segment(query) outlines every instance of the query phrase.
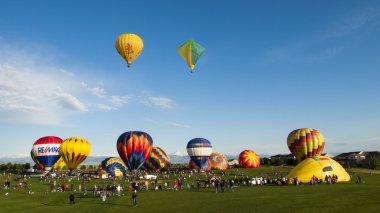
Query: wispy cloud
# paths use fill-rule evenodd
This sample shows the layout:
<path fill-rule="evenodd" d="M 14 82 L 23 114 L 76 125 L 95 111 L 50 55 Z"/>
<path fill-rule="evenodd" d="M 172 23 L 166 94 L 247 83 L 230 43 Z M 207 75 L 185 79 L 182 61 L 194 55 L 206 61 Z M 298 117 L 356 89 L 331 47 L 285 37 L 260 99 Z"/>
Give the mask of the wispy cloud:
<path fill-rule="evenodd" d="M 149 106 L 156 107 L 163 109 L 171 109 L 176 107 L 176 106 L 175 102 L 171 99 L 166 97 L 148 97 L 146 101 L 144 101 L 145 104 Z"/>
<path fill-rule="evenodd" d="M 179 128 L 190 128 L 190 126 L 185 124 L 182 124 L 174 122 L 169 122 L 168 125 L 172 127 Z"/>
<path fill-rule="evenodd" d="M 105 97 L 105 89 L 100 87 L 90 87 L 87 83 L 83 82 L 82 82 L 79 84 L 93 95 L 97 97 L 101 98 Z"/>

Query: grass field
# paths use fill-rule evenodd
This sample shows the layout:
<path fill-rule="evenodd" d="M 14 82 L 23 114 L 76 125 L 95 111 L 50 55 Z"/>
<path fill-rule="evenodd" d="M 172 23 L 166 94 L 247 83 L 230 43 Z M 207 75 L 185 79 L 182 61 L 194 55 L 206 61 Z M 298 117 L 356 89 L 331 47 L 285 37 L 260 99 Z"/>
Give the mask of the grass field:
<path fill-rule="evenodd" d="M 90 191 L 85 197 L 82 193 L 75 192 L 76 204 L 70 207 L 68 197 L 70 193 L 47 193 L 43 191 L 48 187 L 46 182 L 40 183 L 37 178 L 29 179 L 29 189 L 35 193 L 30 195 L 26 189 L 0 189 L 0 212 L 126 212 L 248 212 L 345 212 L 380 212 L 380 174 L 359 173 L 365 183 L 359 184 L 353 182 L 330 185 L 325 184 L 319 185 L 291 186 L 277 186 L 273 185 L 246 187 L 236 187 L 233 192 L 215 193 L 214 189 L 202 189 L 198 191 L 194 189 L 184 189 L 180 191 L 139 191 L 138 204 L 137 208 L 132 206 L 131 191 L 124 191 L 122 197 L 108 197 L 105 203 L 98 197 L 94 197 Z M 271 172 L 273 168 L 263 167 L 257 170 L 251 170 L 239 169 L 240 172 L 253 177 L 262 172 Z M 276 170 L 288 171 L 288 168 L 277 167 Z M 194 179 L 186 179 L 185 184 L 189 182 L 194 183 Z M 0 174 L 0 183 L 3 183 L 4 176 Z M 92 180 L 90 184 L 98 182 L 102 180 Z M 235 169 L 228 172 L 236 172 Z"/>

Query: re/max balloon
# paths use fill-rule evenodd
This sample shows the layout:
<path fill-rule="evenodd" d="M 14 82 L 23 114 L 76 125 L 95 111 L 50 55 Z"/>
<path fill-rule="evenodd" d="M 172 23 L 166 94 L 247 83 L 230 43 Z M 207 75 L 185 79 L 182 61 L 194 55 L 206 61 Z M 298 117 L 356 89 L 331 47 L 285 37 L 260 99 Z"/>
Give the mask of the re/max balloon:
<path fill-rule="evenodd" d="M 198 60 L 205 50 L 206 49 L 199 44 L 192 40 L 189 40 L 178 48 L 177 50 L 178 52 L 183 58 L 188 65 L 191 71 L 192 72 L 193 72 L 195 64 L 196 64 Z"/>
<path fill-rule="evenodd" d="M 146 160 L 143 166 L 144 169 L 155 171 L 158 171 L 168 167 L 170 167 L 170 159 L 162 149 L 158 147 L 153 147 L 149 157 Z"/>
<path fill-rule="evenodd" d="M 48 136 L 38 139 L 33 145 L 32 151 L 34 156 L 36 160 L 37 159 L 39 163 L 41 163 L 46 171 L 51 170 L 52 167 L 55 163 L 60 157 L 60 153 L 59 153 L 61 142 L 62 144 L 62 139 L 58 137 L 52 136 Z"/>
<path fill-rule="evenodd" d="M 133 34 L 122 34 L 117 38 L 115 46 L 120 56 L 124 58 L 128 65 L 128 67 L 130 67 L 132 62 L 133 61 L 141 54 L 143 47 L 143 42 L 141 38 L 137 35 Z"/>
<path fill-rule="evenodd" d="M 118 177 L 126 175 L 127 169 L 127 168 L 123 162 L 119 159 L 114 157 L 109 157 L 111 158 L 107 158 L 101 162 L 98 168 L 98 173 L 101 174 L 106 174 L 107 176 Z"/>
<path fill-rule="evenodd" d="M 35 157 L 33 153 L 33 149 L 32 148 L 30 155 L 31 153 L 31 157 L 32 159 L 35 163 L 38 169 L 43 170 L 44 168 L 44 167 Z"/>
<path fill-rule="evenodd" d="M 239 158 L 239 164 L 244 168 L 258 168 L 260 165 L 260 158 L 254 151 L 250 150 L 244 150 L 244 151 L 240 153 Z"/>
<path fill-rule="evenodd" d="M 62 142 L 62 144 L 60 150 L 61 155 L 68 169 L 71 171 L 78 167 L 87 157 L 90 154 L 91 150 L 91 146 L 89 142 L 85 139 L 80 137 L 70 137 L 66 139 Z"/>
<path fill-rule="evenodd" d="M 149 156 L 152 150 L 153 146 L 153 141 L 150 135 L 144 132 L 138 131 L 129 131 L 131 132 L 126 132 L 119 136 L 117 143 L 117 150 L 120 157 L 129 169 L 130 170 L 137 170 L 143 165 L 145 161 Z"/>
<path fill-rule="evenodd" d="M 299 161 L 316 156 L 320 156 L 323 151 L 325 144 L 324 136 L 317 130 L 316 129 L 308 128 L 304 128 L 300 129 L 297 129 L 293 131 L 288 135 L 287 142 L 288 147 L 291 152 Z"/>
<path fill-rule="evenodd" d="M 191 140 L 190 140 L 187 145 L 187 150 L 188 154 L 190 157 L 195 163 L 199 168 L 202 168 L 209 158 L 209 157 L 212 152 L 212 147 L 211 142 L 206 139 L 202 138 L 195 138 Z"/>

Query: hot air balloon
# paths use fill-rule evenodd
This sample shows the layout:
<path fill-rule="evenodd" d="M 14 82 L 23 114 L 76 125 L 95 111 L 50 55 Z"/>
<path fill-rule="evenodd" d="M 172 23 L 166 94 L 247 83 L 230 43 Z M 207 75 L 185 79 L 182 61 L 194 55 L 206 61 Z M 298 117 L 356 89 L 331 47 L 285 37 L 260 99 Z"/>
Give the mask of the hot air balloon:
<path fill-rule="evenodd" d="M 53 166 L 54 169 L 61 169 L 65 167 L 66 165 L 62 157 L 61 156 L 58 160 Z"/>
<path fill-rule="evenodd" d="M 120 157 L 129 169 L 130 170 L 137 170 L 143 165 L 145 161 L 149 156 L 152 150 L 153 146 L 153 141 L 150 135 L 144 132 L 138 131 L 129 131 L 131 132 L 126 132 L 119 136 L 117 143 L 117 150 Z"/>
<path fill-rule="evenodd" d="M 325 176 L 331 176 L 335 175 L 338 176 L 338 182 L 347 182 L 351 180 L 350 176 L 340 164 L 334 160 L 330 158 L 323 156 L 315 156 L 311 158 L 308 158 L 299 163 L 294 169 L 292 169 L 288 175 L 288 178 L 291 182 L 297 176 L 298 182 L 309 183 L 314 174 L 318 179 L 325 181 Z"/>
<path fill-rule="evenodd" d="M 211 166 L 212 169 L 223 170 L 224 170 L 228 168 L 228 161 L 225 155 L 220 153 L 212 153 L 209 158 L 210 158 Z"/>
<path fill-rule="evenodd" d="M 98 171 L 99 174 L 106 174 L 107 176 L 118 177 L 123 176 L 125 175 L 127 171 L 127 167 L 125 165 L 120 159 L 113 157 L 109 157 L 102 161 L 99 166 Z"/>
<path fill-rule="evenodd" d="M 59 153 L 61 142 L 62 144 L 62 139 L 58 137 L 52 136 L 47 136 L 39 139 L 33 144 L 33 148 L 32 149 L 33 155 L 38 161 L 40 163 L 43 165 L 45 170 L 47 171 L 51 170 L 51 169 L 55 162 L 59 159 L 60 155 Z"/>
<path fill-rule="evenodd" d="M 143 166 L 144 169 L 157 171 L 167 167 L 170 167 L 170 159 L 162 149 L 158 147 L 153 147 L 151 152 L 149 156 L 146 160 Z"/>
<path fill-rule="evenodd" d="M 189 161 L 189 169 L 194 170 L 206 171 L 210 171 L 211 169 L 211 160 L 209 159 L 204 163 L 202 167 L 199 167 L 191 158 Z"/>
<path fill-rule="evenodd" d="M 68 169 L 71 171 L 78 167 L 78 165 L 82 163 L 87 157 L 90 153 L 91 149 L 91 145 L 90 144 L 86 139 L 79 137 L 69 137 L 62 142 L 60 150 L 61 155 Z"/>
<path fill-rule="evenodd" d="M 31 157 L 33 161 L 34 161 L 37 166 L 37 168 L 43 170 L 44 168 L 44 167 L 35 157 L 33 153 L 33 148 L 31 151 Z"/>
<path fill-rule="evenodd" d="M 190 140 L 187 145 L 187 150 L 188 154 L 190 157 L 196 164 L 199 168 L 202 168 L 206 162 L 209 158 L 209 157 L 212 152 L 212 147 L 211 143 L 207 139 L 201 138 L 195 138 L 191 140 Z"/>
<path fill-rule="evenodd" d="M 206 49 L 199 44 L 192 40 L 189 40 L 177 49 L 178 53 L 181 55 L 188 65 L 192 73 L 194 69 L 194 67 L 198 60 L 205 50 Z"/>
<path fill-rule="evenodd" d="M 257 155 L 254 151 L 250 150 L 245 150 L 239 154 L 239 164 L 244 168 L 258 168 L 260 165 L 260 159 L 259 155 Z"/>
<path fill-rule="evenodd" d="M 321 155 L 322 152 L 324 148 L 325 143 L 324 136 L 317 130 L 309 128 L 303 128 L 301 129 L 297 129 L 293 131 L 288 135 L 287 142 L 289 149 L 294 156 L 300 161 L 301 161 L 307 158 L 311 158 L 312 157 Z"/>
<path fill-rule="evenodd" d="M 128 67 L 130 67 L 132 62 L 133 61 L 140 55 L 143 48 L 143 42 L 141 38 L 137 35 L 133 34 L 122 34 L 117 38 L 116 43 L 115 45 L 117 50 L 121 57 L 125 59 L 128 65 Z"/>

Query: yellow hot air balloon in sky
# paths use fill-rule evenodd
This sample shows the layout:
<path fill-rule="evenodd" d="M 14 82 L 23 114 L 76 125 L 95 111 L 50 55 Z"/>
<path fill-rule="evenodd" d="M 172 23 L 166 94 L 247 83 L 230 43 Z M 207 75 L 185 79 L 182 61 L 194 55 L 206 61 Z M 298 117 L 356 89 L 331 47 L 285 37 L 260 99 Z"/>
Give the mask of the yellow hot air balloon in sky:
<path fill-rule="evenodd" d="M 192 40 L 189 40 L 189 41 L 185 43 L 177 49 L 178 53 L 181 55 L 188 65 L 192 73 L 194 69 L 194 67 L 198 60 L 205 50 L 206 49 L 199 44 Z"/>
<path fill-rule="evenodd" d="M 122 34 L 117 38 L 116 43 L 115 45 L 118 52 L 126 61 L 128 65 L 128 67 L 130 67 L 132 62 L 133 61 L 141 54 L 143 47 L 143 42 L 141 38 L 137 35 L 133 34 Z"/>
<path fill-rule="evenodd" d="M 79 137 L 72 137 L 65 139 L 62 143 L 60 147 L 60 153 L 67 167 L 70 171 L 74 170 L 77 166 L 85 160 L 90 153 L 91 149 L 91 145 L 90 144 L 86 139 Z"/>

